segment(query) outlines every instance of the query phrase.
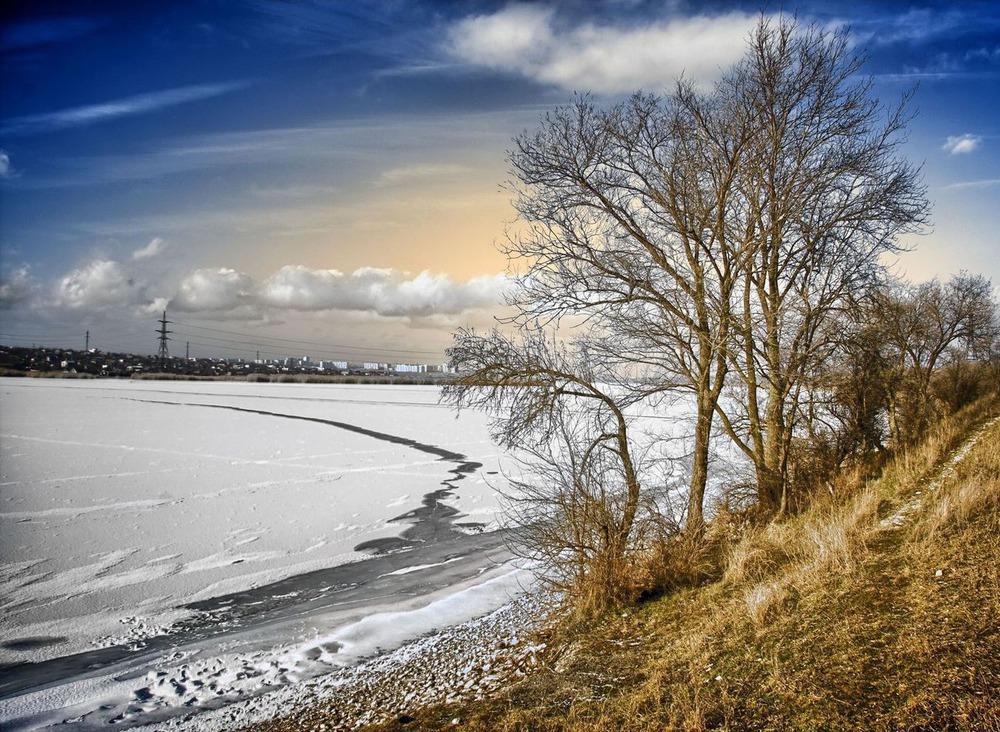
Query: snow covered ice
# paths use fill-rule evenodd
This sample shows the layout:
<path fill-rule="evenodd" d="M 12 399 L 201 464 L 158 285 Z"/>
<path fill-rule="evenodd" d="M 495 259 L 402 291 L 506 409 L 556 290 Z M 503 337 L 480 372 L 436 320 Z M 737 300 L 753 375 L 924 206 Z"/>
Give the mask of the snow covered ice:
<path fill-rule="evenodd" d="M 0 388 L 0 606 L 0 662 L 9 672 L 29 663 L 50 668 L 69 657 L 105 649 L 108 664 L 98 672 L 72 674 L 48 687 L 1 692 L 0 721 L 12 728 L 32 728 L 74 719 L 76 724 L 149 721 L 169 706 L 205 707 L 306 678 L 421 635 L 447 619 L 455 624 L 497 608 L 520 591 L 524 579 L 501 547 L 471 562 L 460 550 L 394 554 L 374 559 L 356 546 L 412 547 L 433 544 L 436 536 L 412 534 L 412 521 L 391 521 L 402 516 L 441 515 L 440 535 L 489 533 L 495 527 L 502 455 L 489 440 L 485 415 L 442 407 L 434 387 L 1 379 Z M 343 566 L 364 568 L 366 581 L 384 595 L 376 601 L 356 594 L 332 601 L 324 585 L 322 571 Z M 257 604 L 267 627 L 249 622 Z"/>

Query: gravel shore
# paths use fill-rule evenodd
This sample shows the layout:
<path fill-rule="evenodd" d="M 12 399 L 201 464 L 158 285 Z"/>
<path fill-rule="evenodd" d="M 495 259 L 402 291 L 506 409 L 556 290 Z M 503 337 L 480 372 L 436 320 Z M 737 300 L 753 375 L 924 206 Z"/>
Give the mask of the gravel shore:
<path fill-rule="evenodd" d="M 246 732 L 283 732 L 287 730 L 348 730 L 376 722 L 403 718 L 418 707 L 478 698 L 521 676 L 537 662 L 537 655 L 545 646 L 530 639 L 547 614 L 537 595 L 527 593 L 483 617 L 427 635 L 397 649 L 346 668 L 218 709 L 158 725 L 157 729 L 211 730 L 242 729 Z"/>

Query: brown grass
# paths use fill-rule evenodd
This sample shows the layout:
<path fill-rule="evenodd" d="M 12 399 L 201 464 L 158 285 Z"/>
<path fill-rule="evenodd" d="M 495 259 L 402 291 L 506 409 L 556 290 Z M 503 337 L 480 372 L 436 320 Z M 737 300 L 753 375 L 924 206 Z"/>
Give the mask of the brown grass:
<path fill-rule="evenodd" d="M 549 637 L 548 665 L 490 699 L 474 703 L 413 711 L 411 724 L 392 723 L 372 729 L 555 730 L 840 730 L 1000 730 L 1000 422 L 994 422 L 960 463 L 947 470 L 942 464 L 972 432 L 1000 409 L 994 400 L 981 403 L 936 426 L 928 440 L 890 463 L 878 481 L 834 485 L 831 500 L 819 501 L 802 515 L 778 524 L 746 525 L 725 516 L 709 534 L 718 552 L 720 581 L 679 589 L 627 611 L 608 614 L 599 623 L 558 632 Z M 885 519 L 901 515 L 899 525 Z"/>

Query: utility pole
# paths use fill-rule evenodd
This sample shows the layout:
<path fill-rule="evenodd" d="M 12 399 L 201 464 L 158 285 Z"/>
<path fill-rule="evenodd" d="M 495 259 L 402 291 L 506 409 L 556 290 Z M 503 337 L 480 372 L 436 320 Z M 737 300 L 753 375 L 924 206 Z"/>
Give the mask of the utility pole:
<path fill-rule="evenodd" d="M 186 361 L 190 360 L 190 342 L 186 342 L 186 354 L 185 359 Z"/>
<path fill-rule="evenodd" d="M 90 335 L 89 330 L 86 331 L 85 342 L 85 351 L 89 352 L 89 341 Z"/>
<path fill-rule="evenodd" d="M 160 322 L 160 327 L 157 331 L 159 338 L 159 347 L 158 352 L 161 368 L 164 366 L 169 356 L 167 341 L 171 340 L 167 335 L 173 331 L 167 330 L 167 326 L 171 321 L 166 320 L 166 312 L 164 311 L 161 319 L 156 322 Z"/>

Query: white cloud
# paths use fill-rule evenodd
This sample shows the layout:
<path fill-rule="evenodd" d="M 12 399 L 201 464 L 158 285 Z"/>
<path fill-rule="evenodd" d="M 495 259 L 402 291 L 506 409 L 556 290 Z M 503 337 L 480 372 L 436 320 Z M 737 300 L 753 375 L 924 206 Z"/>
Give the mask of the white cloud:
<path fill-rule="evenodd" d="M 435 314 L 456 314 L 469 310 L 496 306 L 500 300 L 506 281 L 503 276 L 475 278 L 465 283 L 454 282 L 447 275 L 422 272 L 415 276 L 389 269 L 361 268 L 349 275 L 333 270 L 315 270 L 300 266 L 285 266 L 265 281 L 261 288 L 261 303 L 276 308 L 300 310 L 344 310 L 371 311 L 384 316 L 423 316 Z"/>
<path fill-rule="evenodd" d="M 6 309 L 24 302 L 30 297 L 34 285 L 28 265 L 24 265 L 14 270 L 0 280 L 0 309 Z"/>
<path fill-rule="evenodd" d="M 454 281 L 447 275 L 422 272 L 414 276 L 397 270 L 365 267 L 348 274 L 335 270 L 314 269 L 297 265 L 286 265 L 259 284 L 248 275 L 229 268 L 196 270 L 183 279 L 169 307 L 185 311 L 233 311 L 240 309 L 255 317 L 266 311 L 293 310 L 303 312 L 339 311 L 344 312 L 367 312 L 386 317 L 422 317 L 438 315 L 455 315 L 474 310 L 492 308 L 500 303 L 508 280 L 502 275 L 478 277 L 463 283 Z"/>
<path fill-rule="evenodd" d="M 166 311 L 169 306 L 169 298 L 163 297 L 156 297 L 153 300 L 137 309 L 137 313 L 144 315 L 160 315 L 161 313 Z"/>
<path fill-rule="evenodd" d="M 256 297 L 256 288 L 252 278 L 248 275 L 229 268 L 198 269 L 184 278 L 180 284 L 176 297 L 171 300 L 171 306 L 184 311 L 225 311 L 253 304 Z"/>
<path fill-rule="evenodd" d="M 474 16 L 458 22 L 450 33 L 453 51 L 465 60 L 479 65 L 506 70 L 513 70 L 528 74 L 534 68 L 544 63 L 556 41 L 552 27 L 554 8 L 513 4 L 491 15 Z"/>
<path fill-rule="evenodd" d="M 55 287 L 54 301 L 56 305 L 76 310 L 96 310 L 125 305 L 138 305 L 144 301 L 143 287 L 130 276 L 119 263 L 109 260 L 96 260 L 83 267 L 73 270 L 58 280 Z"/>
<path fill-rule="evenodd" d="M 6 151 L 0 149 L 0 178 L 12 177 L 12 171 L 9 156 Z"/>
<path fill-rule="evenodd" d="M 249 274 L 230 268 L 203 268 L 192 271 L 181 279 L 172 298 L 154 297 L 146 293 L 152 288 L 134 278 L 125 267 L 113 260 L 99 259 L 66 274 L 53 284 L 51 304 L 59 308 L 87 313 L 126 308 L 135 315 L 158 315 L 162 310 L 223 315 L 227 318 L 282 318 L 282 311 L 294 311 L 300 314 L 353 313 L 385 318 L 429 319 L 487 312 L 500 307 L 510 280 L 503 274 L 477 277 L 464 282 L 456 281 L 446 274 L 424 271 L 415 275 L 400 270 L 365 267 L 348 274 L 332 269 L 312 269 L 304 266 L 287 265 L 259 283 Z M 0 307 L 8 308 L 26 301 L 35 289 L 27 266 L 12 272 L 0 282 Z"/>
<path fill-rule="evenodd" d="M 974 152 L 980 145 L 983 138 L 980 136 L 967 133 L 959 136 L 949 136 L 941 148 L 950 154 L 962 154 Z"/>
<path fill-rule="evenodd" d="M 315 270 L 300 266 L 289 265 L 282 268 L 263 283 L 261 297 L 270 306 L 281 308 L 305 310 L 344 309 L 363 309 L 363 295 L 359 292 L 360 288 L 339 270 Z"/>
<path fill-rule="evenodd" d="M 448 51 L 466 63 L 524 76 L 533 80 L 575 90 L 603 93 L 621 93 L 643 88 L 654 90 L 662 89 L 681 74 L 695 82 L 704 83 L 717 79 L 721 71 L 741 58 L 747 38 L 757 20 L 757 16 L 738 12 L 717 15 L 670 19 L 641 26 L 623 27 L 598 26 L 590 23 L 568 26 L 560 25 L 551 9 L 512 3 L 494 14 L 469 17 L 460 21 L 450 30 Z"/>
<path fill-rule="evenodd" d="M 165 249 L 165 244 L 162 238 L 156 236 L 146 246 L 132 252 L 132 258 L 135 260 L 144 260 L 156 257 Z"/>

